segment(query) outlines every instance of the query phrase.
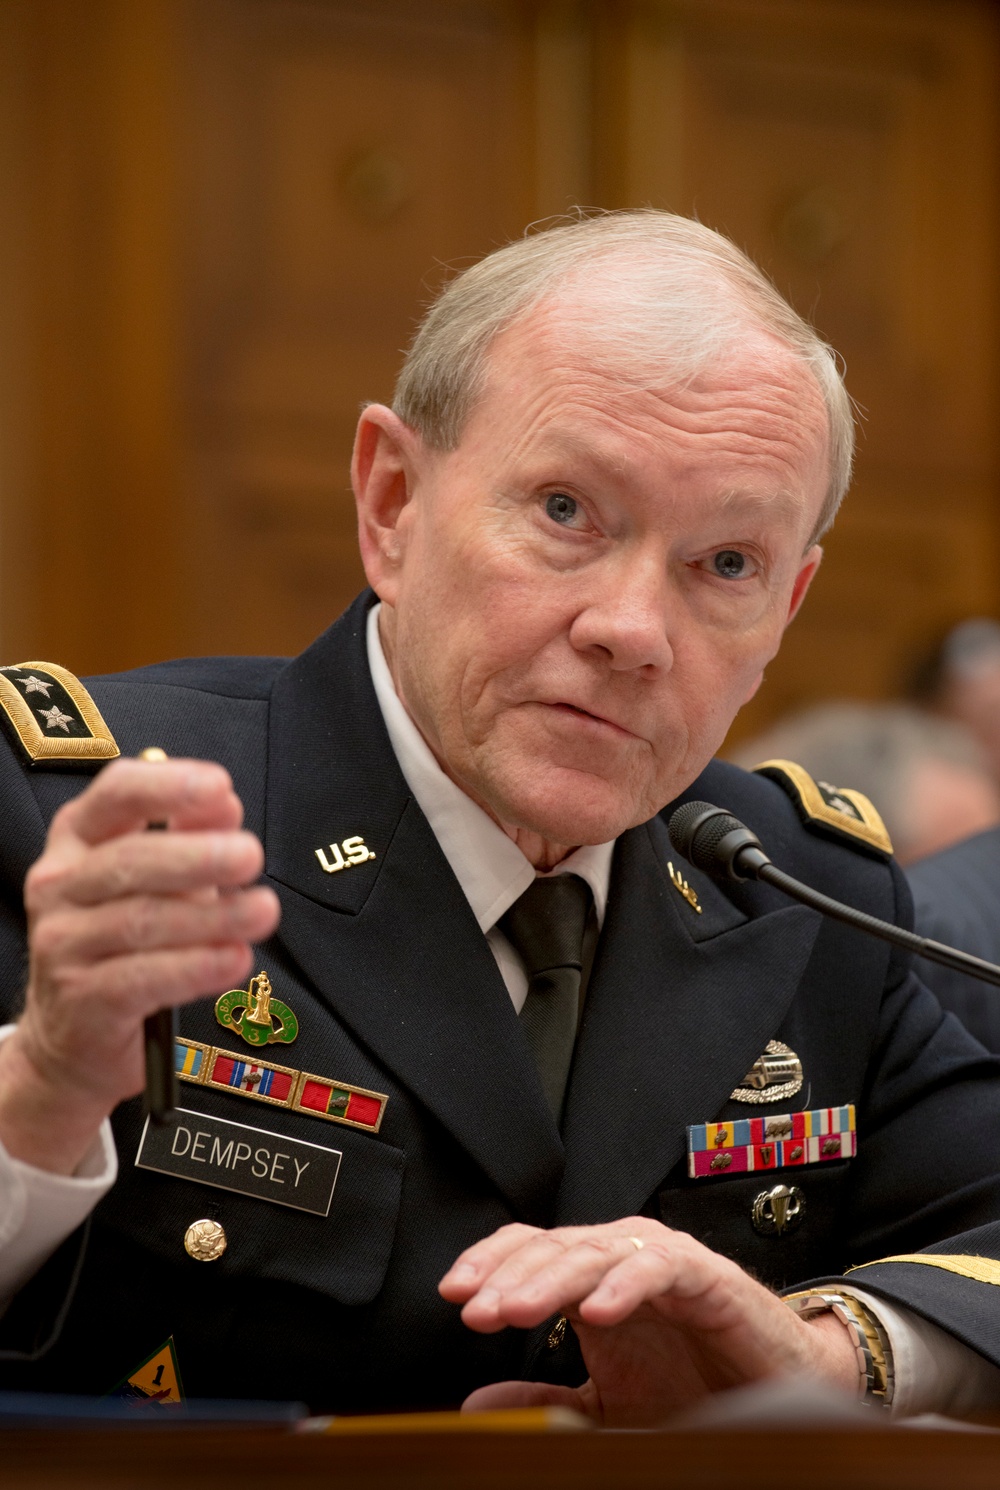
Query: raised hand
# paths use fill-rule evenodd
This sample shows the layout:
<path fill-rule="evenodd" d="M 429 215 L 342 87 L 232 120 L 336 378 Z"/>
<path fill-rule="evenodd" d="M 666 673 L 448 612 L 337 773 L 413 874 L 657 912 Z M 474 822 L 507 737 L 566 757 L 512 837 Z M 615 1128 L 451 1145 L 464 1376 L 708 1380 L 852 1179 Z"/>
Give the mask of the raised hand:
<path fill-rule="evenodd" d="M 183 1004 L 243 983 L 251 968 L 251 943 L 269 937 L 279 922 L 279 902 L 271 889 L 252 885 L 263 869 L 263 851 L 257 838 L 242 829 L 242 807 L 226 770 L 215 764 L 187 759 L 156 763 L 122 760 L 107 767 L 78 797 L 61 808 L 52 821 L 45 850 L 26 876 L 25 899 L 29 930 L 29 977 L 24 1011 L 15 1033 L 0 1046 L 0 1138 L 11 1155 L 54 1172 L 71 1173 L 90 1147 L 102 1120 L 119 1102 L 140 1092 L 144 1078 L 143 1017 L 163 1007 Z M 166 822 L 166 832 L 145 832 L 149 822 Z"/>
<path fill-rule="evenodd" d="M 541 1230 L 518 1224 L 507 1226 L 461 1254 L 439 1285 L 443 1298 L 462 1305 L 462 1319 L 471 1328 L 488 1334 L 509 1326 L 532 1328 L 559 1311 L 570 1319 L 578 1335 L 590 1378 L 579 1390 L 526 1382 L 498 1383 L 471 1394 L 466 1409 L 555 1404 L 569 1405 L 610 1427 L 651 1427 L 711 1393 L 771 1377 L 807 1372 L 825 1377 L 849 1392 L 856 1392 L 858 1379 L 853 1343 L 845 1327 L 830 1314 L 803 1322 L 776 1296 L 733 1263 L 690 1237 L 644 1217 L 602 1225 Z"/>

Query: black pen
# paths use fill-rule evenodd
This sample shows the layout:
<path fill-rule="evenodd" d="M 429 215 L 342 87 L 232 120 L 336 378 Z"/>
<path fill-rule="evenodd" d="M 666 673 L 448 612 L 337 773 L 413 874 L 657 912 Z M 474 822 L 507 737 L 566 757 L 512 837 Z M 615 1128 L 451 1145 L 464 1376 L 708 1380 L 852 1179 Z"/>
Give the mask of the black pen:
<path fill-rule="evenodd" d="M 175 1067 L 175 1046 L 178 1033 L 177 1008 L 166 1008 L 148 1016 L 144 1022 L 144 1035 L 146 1078 L 146 1103 L 150 1118 L 154 1124 L 163 1125 L 171 1120 L 177 1101 L 177 1081 Z M 158 762 L 167 760 L 167 754 L 158 747 L 149 747 L 141 752 L 139 758 L 144 761 Z M 148 825 L 148 831 L 166 830 L 167 822 L 155 822 Z"/>

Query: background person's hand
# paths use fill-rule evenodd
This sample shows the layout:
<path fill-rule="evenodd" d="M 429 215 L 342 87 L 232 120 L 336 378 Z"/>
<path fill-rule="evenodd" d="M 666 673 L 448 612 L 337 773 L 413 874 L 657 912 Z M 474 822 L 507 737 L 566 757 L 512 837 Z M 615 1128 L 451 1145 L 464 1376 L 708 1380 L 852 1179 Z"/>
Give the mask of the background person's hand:
<path fill-rule="evenodd" d="M 776 1296 L 733 1263 L 688 1236 L 645 1218 L 633 1218 L 608 1224 L 545 1231 L 518 1224 L 508 1226 L 463 1253 L 439 1284 L 443 1298 L 463 1305 L 462 1320 L 471 1328 L 488 1334 L 509 1326 L 532 1328 L 559 1311 L 574 1324 L 590 1377 L 580 1390 L 530 1382 L 505 1382 L 479 1389 L 465 1403 L 467 1410 L 556 1404 L 570 1406 L 609 1427 L 650 1427 L 714 1392 L 768 1378 L 805 1372 L 826 1378 L 848 1392 L 857 1393 L 858 1371 L 851 1335 L 832 1314 L 804 1323 Z"/>
<path fill-rule="evenodd" d="M 140 1093 L 144 1082 L 143 1019 L 154 1011 L 240 986 L 251 972 L 251 943 L 268 937 L 279 923 L 279 903 L 270 888 L 252 885 L 263 869 L 263 851 L 257 838 L 241 829 L 242 807 L 227 772 L 219 765 L 189 759 L 157 763 L 123 760 L 109 765 L 79 796 L 61 808 L 52 821 L 45 850 L 26 876 L 25 897 L 29 931 L 29 973 L 25 1007 L 16 1032 L 0 1045 L 0 1139 L 12 1156 L 54 1172 L 70 1174 L 88 1151 L 102 1121 L 120 1101 Z M 149 823 L 167 823 L 167 831 L 147 833 Z"/>

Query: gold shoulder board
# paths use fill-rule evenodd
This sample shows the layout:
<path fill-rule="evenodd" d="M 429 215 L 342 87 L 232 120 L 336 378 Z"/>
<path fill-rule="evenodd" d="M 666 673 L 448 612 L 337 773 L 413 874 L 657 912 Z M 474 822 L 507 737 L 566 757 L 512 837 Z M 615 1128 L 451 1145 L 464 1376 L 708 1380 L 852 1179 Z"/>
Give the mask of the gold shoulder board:
<path fill-rule="evenodd" d="M 78 679 L 66 669 L 51 663 L 33 661 L 0 668 L 0 722 L 6 723 L 33 766 L 87 765 L 94 762 L 105 762 L 120 755 L 119 748 L 93 700 Z"/>
<path fill-rule="evenodd" d="M 860 792 L 815 781 L 802 766 L 788 760 L 768 760 L 753 768 L 755 774 L 762 774 L 780 785 L 794 802 L 805 825 L 816 830 L 845 838 L 856 846 L 860 843 L 879 857 L 888 858 L 892 856 L 893 848 L 888 832 L 878 812 L 870 800 Z"/>

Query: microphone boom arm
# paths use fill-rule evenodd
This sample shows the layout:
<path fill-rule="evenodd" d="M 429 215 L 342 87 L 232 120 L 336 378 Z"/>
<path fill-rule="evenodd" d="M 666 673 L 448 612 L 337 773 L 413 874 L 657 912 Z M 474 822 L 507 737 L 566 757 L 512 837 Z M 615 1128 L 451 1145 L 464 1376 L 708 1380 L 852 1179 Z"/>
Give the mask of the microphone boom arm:
<path fill-rule="evenodd" d="M 689 802 L 674 811 L 667 830 L 673 847 L 695 867 L 720 879 L 741 882 L 751 878 L 763 880 L 796 900 L 828 916 L 924 958 L 1000 987 L 1000 966 L 883 921 L 863 911 L 844 904 L 804 884 L 775 866 L 763 849 L 757 835 L 726 810 L 703 802 Z"/>
<path fill-rule="evenodd" d="M 1000 987 L 1000 967 L 974 956 L 882 921 L 863 911 L 844 905 L 828 896 L 799 882 L 768 861 L 758 869 L 756 877 L 773 885 L 795 899 L 831 917 L 912 952 L 922 957 Z"/>

